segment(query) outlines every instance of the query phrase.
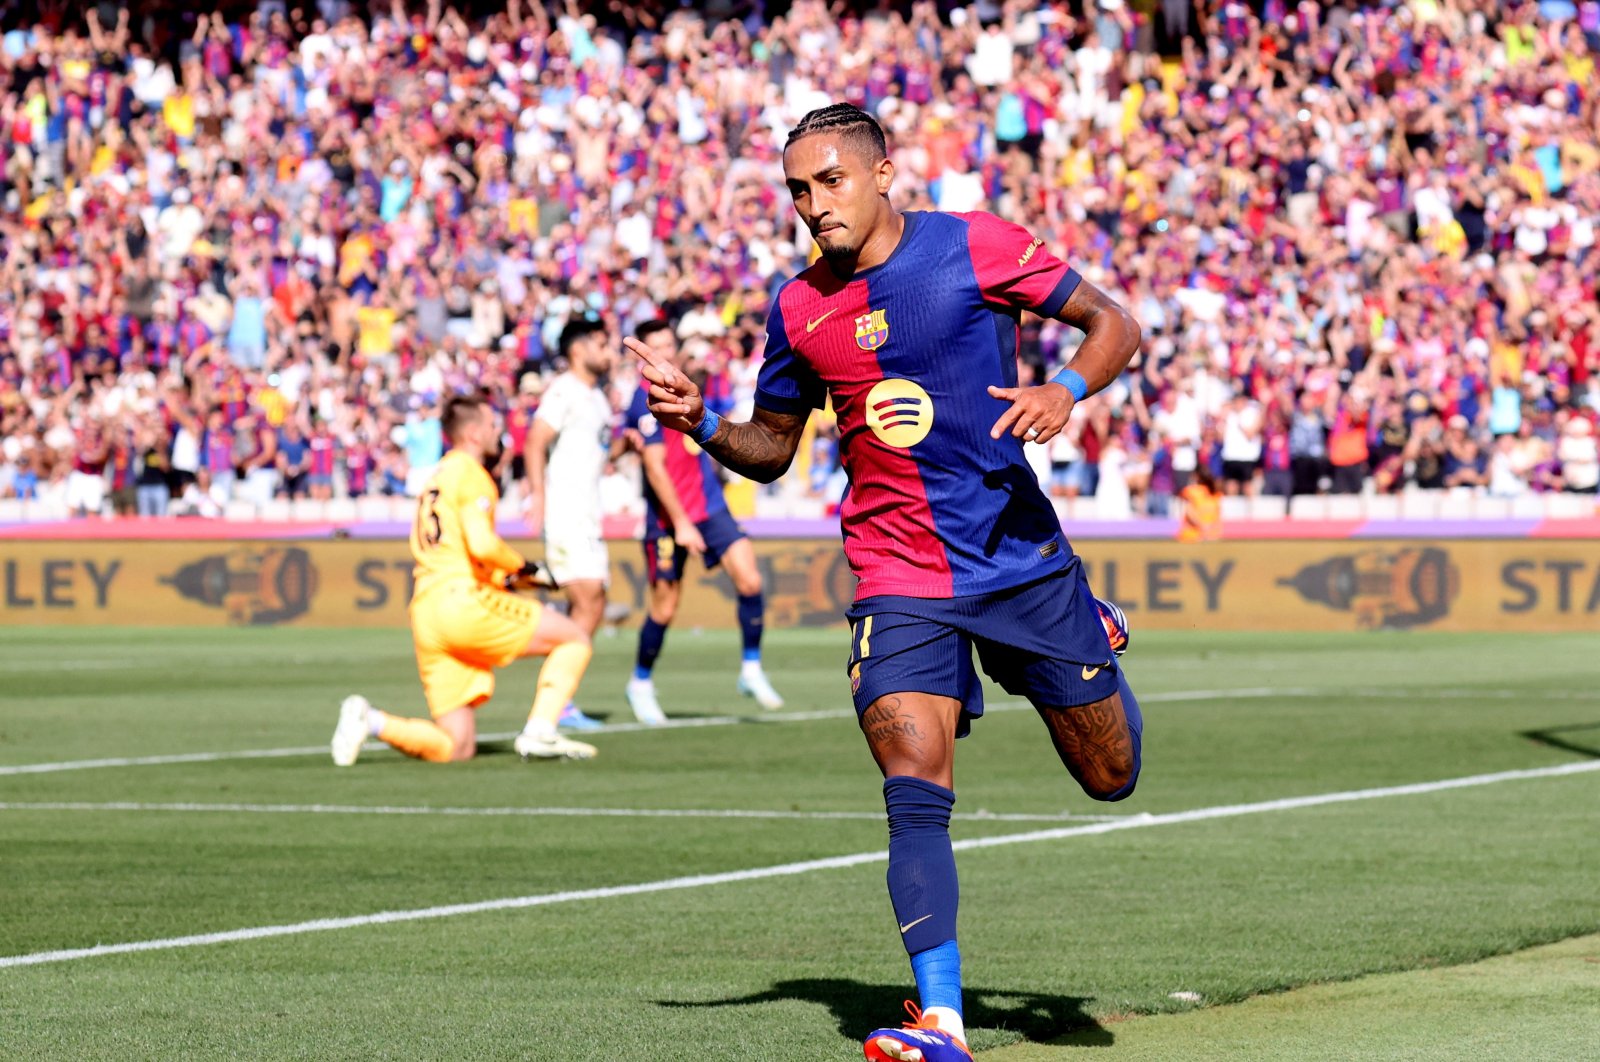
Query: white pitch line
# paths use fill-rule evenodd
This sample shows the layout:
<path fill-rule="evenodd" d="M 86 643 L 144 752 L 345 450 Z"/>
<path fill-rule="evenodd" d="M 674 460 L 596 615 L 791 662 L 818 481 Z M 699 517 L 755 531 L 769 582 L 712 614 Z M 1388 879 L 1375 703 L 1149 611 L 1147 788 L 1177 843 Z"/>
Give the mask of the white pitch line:
<path fill-rule="evenodd" d="M 883 822 L 883 811 L 804 811 L 773 809 L 649 809 L 582 807 L 514 807 L 387 806 L 308 804 L 96 802 L 37 801 L 33 802 L 0 802 L 0 811 L 67 811 L 358 815 L 399 816 L 522 817 L 574 817 L 795 820 L 851 820 Z M 1128 815 L 1086 815 L 1067 813 L 993 813 L 992 812 L 953 813 L 952 820 L 967 822 L 1102 822 L 1132 817 Z"/>
<path fill-rule="evenodd" d="M 288 748 L 169 754 L 13 765 L 0 765 L 0 776 L 44 773 L 101 768 L 199 763 L 249 759 L 328 755 L 328 745 L 321 745 Z M 674 719 L 658 726 L 636 723 L 608 724 L 592 733 L 603 734 L 636 733 L 735 725 L 753 723 L 768 725 L 855 717 L 854 709 L 830 709 L 807 712 L 789 712 L 768 715 L 714 716 Z M 1029 707 L 1021 701 L 989 705 L 988 711 L 1014 711 Z M 516 732 L 479 734 L 478 741 L 506 741 L 516 737 Z M 368 752 L 387 748 L 379 742 L 369 742 L 363 746 Z"/>
<path fill-rule="evenodd" d="M 192 935 L 0 957 L 0 968 L 28 966 L 129 953 L 175 949 L 377 925 L 528 908 L 580 901 L 624 897 L 799 875 L 815 871 L 848 868 L 887 860 L 886 851 L 873 851 L 765 867 L 632 884 L 307 921 Z M 958 851 L 1058 840 L 1153 826 L 1168 825 L 1392 797 L 1423 794 L 1523 780 L 1557 777 L 1600 770 L 1600 759 L 1542 768 L 1514 770 L 1397 786 L 1328 793 L 1245 804 L 1223 805 L 1172 813 L 1138 815 L 1114 821 L 953 842 Z"/>
<path fill-rule="evenodd" d="M 1591 700 L 1600 699 L 1600 694 L 1587 694 L 1580 691 L 1525 691 L 1521 690 L 1291 687 L 1249 687 L 1245 688 L 1155 692 L 1138 695 L 1142 704 L 1238 699 L 1329 697 L 1350 697 L 1391 699 L 1508 698 Z M 327 744 L 302 747 L 171 754 L 7 765 L 0 765 L 0 777 L 90 769 L 217 762 L 222 761 L 327 755 Z M 604 735 L 664 731 L 749 724 L 775 725 L 856 717 L 853 709 L 827 709 L 804 712 L 694 717 L 670 720 L 661 726 L 638 723 L 607 724 L 592 733 Z M 985 712 L 996 713 L 1032 710 L 1027 702 L 1003 701 L 988 704 Z M 479 741 L 506 741 L 516 737 L 516 732 L 480 734 Z M 372 752 L 387 747 L 371 741 L 363 747 Z"/>
<path fill-rule="evenodd" d="M 0 776 L 46 773 L 89 769 L 216 762 L 220 761 L 326 755 L 329 747 L 323 745 L 290 748 L 168 754 L 12 765 L 0 765 Z M 713 716 L 669 720 L 664 726 L 636 723 L 608 724 L 593 733 L 605 734 L 631 733 L 724 726 L 752 723 L 767 725 L 828 720 L 855 717 L 854 709 L 827 709 L 805 712 L 789 712 L 765 715 Z M 1148 694 L 1140 697 L 1141 703 L 1155 703 L 1240 697 L 1296 696 L 1300 691 L 1284 691 L 1272 688 L 1248 688 L 1233 690 L 1206 690 Z M 1020 701 L 989 703 L 986 712 L 1003 712 L 1027 710 L 1032 706 Z M 515 732 L 478 735 L 480 741 L 503 741 L 516 737 Z M 370 751 L 386 748 L 381 743 L 369 742 L 363 748 Z"/>
<path fill-rule="evenodd" d="M 303 756 L 315 753 L 328 754 L 328 746 L 322 745 L 310 747 L 171 754 L 136 757 L 124 757 L 0 766 L 0 775 L 19 775 L 102 768 L 212 762 L 224 760 L 274 758 Z M 385 747 L 380 745 L 371 745 L 375 748 Z"/>

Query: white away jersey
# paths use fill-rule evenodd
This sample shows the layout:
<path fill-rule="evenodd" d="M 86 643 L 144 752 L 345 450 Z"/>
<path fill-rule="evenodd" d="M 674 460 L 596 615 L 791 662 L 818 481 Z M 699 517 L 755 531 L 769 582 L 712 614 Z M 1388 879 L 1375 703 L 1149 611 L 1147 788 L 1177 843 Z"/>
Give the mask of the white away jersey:
<path fill-rule="evenodd" d="M 603 389 L 585 384 L 569 371 L 558 375 L 545 391 L 535 417 L 549 424 L 556 434 L 547 463 L 545 493 L 545 520 L 546 538 L 555 530 L 590 532 L 598 536 L 601 516 L 599 486 L 612 436 L 613 407 Z"/>

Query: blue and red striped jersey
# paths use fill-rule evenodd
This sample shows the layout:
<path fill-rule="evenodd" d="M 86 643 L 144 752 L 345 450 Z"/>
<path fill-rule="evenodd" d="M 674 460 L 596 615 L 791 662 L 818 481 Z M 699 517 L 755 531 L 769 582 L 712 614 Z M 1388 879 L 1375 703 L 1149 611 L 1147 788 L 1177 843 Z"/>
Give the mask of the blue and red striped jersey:
<path fill-rule="evenodd" d="M 638 429 L 648 447 L 659 446 L 663 449 L 667 473 L 686 513 L 692 522 L 699 523 L 728 508 L 713 459 L 687 435 L 662 427 L 647 410 L 648 384 L 642 381 L 625 415 L 625 426 Z M 646 475 L 644 479 L 644 495 L 646 503 L 646 539 L 654 538 L 656 529 L 672 532 L 674 526 L 658 499 Z"/>
<path fill-rule="evenodd" d="M 1073 554 L 1017 438 L 990 439 L 989 431 L 1010 404 L 987 395 L 989 385 L 1015 386 L 1021 310 L 1055 316 L 1081 281 L 1077 272 L 1048 252 L 1027 230 L 986 213 L 907 212 L 901 241 L 886 261 L 841 281 L 822 260 L 784 284 L 769 315 L 765 358 L 758 381 L 756 405 L 775 412 L 798 413 L 820 407 L 828 395 L 838 416 L 841 456 L 850 484 L 840 509 L 845 552 L 858 581 L 857 600 L 883 594 L 938 598 L 984 593 L 1032 582 L 1064 566 Z"/>

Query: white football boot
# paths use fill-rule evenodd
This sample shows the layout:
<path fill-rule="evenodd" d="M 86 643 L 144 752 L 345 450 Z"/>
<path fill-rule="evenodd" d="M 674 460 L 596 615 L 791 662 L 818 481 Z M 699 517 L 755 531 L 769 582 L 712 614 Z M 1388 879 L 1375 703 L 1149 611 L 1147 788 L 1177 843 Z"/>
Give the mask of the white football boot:
<path fill-rule="evenodd" d="M 783 708 L 784 700 L 773 687 L 759 664 L 742 666 L 738 680 L 737 691 L 742 695 L 754 698 L 764 710 L 775 710 Z"/>
<path fill-rule="evenodd" d="M 357 761 L 363 746 L 370 735 L 368 719 L 373 706 L 361 695 L 351 695 L 342 702 L 338 722 L 331 741 L 331 752 L 334 763 L 342 767 L 351 766 Z"/>
<path fill-rule="evenodd" d="M 668 720 L 659 704 L 653 681 L 636 677 L 630 679 L 626 688 L 626 700 L 639 722 L 651 726 L 664 725 Z"/>
<path fill-rule="evenodd" d="M 594 746 L 567 737 L 559 733 L 539 734 L 523 731 L 514 740 L 514 748 L 524 761 L 536 759 L 563 759 L 584 760 L 594 758 L 598 751 Z"/>

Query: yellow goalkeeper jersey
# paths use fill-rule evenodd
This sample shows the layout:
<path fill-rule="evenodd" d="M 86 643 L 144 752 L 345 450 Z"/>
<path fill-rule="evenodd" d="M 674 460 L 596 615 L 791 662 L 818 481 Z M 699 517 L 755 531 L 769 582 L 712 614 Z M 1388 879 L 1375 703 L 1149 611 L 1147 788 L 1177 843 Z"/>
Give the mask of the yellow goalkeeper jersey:
<path fill-rule="evenodd" d="M 480 462 L 460 452 L 452 451 L 444 457 L 419 497 L 410 543 L 415 563 L 415 597 L 419 598 L 436 587 L 459 579 L 495 585 L 505 573 L 520 569 L 525 559 L 499 536 L 493 523 L 499 498 L 498 486 Z"/>

